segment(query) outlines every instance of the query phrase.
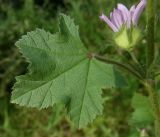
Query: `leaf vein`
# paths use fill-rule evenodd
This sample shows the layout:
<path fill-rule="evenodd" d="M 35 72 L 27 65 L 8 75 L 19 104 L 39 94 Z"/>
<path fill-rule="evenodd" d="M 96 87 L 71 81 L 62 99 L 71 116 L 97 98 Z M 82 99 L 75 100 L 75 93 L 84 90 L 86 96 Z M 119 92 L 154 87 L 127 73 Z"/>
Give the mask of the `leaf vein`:
<path fill-rule="evenodd" d="M 40 30 L 36 30 L 40 33 L 38 33 L 40 37 L 41 37 L 45 44 L 48 49 L 51 50 L 51 49 L 45 39 L 41 34 L 41 31 Z M 47 35 L 48 37 L 48 32 Z"/>
<path fill-rule="evenodd" d="M 85 96 L 86 92 L 86 89 L 88 81 L 89 71 L 90 61 L 89 59 L 88 65 L 87 74 L 86 78 L 87 76 L 85 83 L 86 83 L 85 86 L 84 94 L 82 98 L 82 104 L 80 108 L 80 113 L 78 121 L 78 124 L 80 124 L 82 111 L 84 103 Z"/>
<path fill-rule="evenodd" d="M 85 58 L 84 58 L 81 60 L 73 66 L 66 70 L 60 74 L 54 77 L 55 78 L 49 81 L 44 81 L 44 83 L 38 87 L 31 89 L 25 92 L 27 93 L 23 94 L 24 95 L 28 93 L 28 92 L 32 92 L 32 91 L 45 85 L 46 84 L 47 84 L 52 81 L 53 81 L 61 75 L 62 75 L 73 68 L 74 67 L 75 67 L 85 60 Z M 17 98 L 18 98 L 18 97 L 17 96 Z"/>

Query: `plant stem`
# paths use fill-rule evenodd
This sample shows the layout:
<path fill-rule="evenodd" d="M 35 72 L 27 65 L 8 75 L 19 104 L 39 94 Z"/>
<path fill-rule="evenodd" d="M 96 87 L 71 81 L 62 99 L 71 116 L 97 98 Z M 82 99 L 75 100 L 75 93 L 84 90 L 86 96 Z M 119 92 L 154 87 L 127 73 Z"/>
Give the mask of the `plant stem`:
<path fill-rule="evenodd" d="M 144 78 L 138 73 L 140 72 L 138 72 L 128 65 L 127 64 L 123 64 L 119 62 L 109 59 L 103 57 L 99 55 L 94 55 L 95 58 L 99 60 L 108 64 L 112 64 L 117 66 L 124 70 L 125 70 L 132 74 L 139 79 L 141 80 Z"/>
<path fill-rule="evenodd" d="M 155 32 L 155 5 L 156 5 L 154 0 L 147 0 L 147 57 L 146 61 L 147 67 L 146 72 L 147 70 L 146 77 L 147 79 L 150 79 L 150 69 L 152 64 L 154 60 L 155 54 L 155 42 L 154 44 L 155 38 L 154 36 Z M 147 85 L 146 83 L 146 88 L 149 94 L 149 96 L 152 106 L 153 112 L 154 110 L 155 120 L 155 135 L 156 137 L 160 137 L 160 111 L 159 96 L 157 92 L 155 90 L 155 85 L 154 78 L 152 78 L 152 83 L 151 80 L 148 80 Z"/>
<path fill-rule="evenodd" d="M 129 53 L 133 61 L 139 66 L 140 66 L 140 64 L 133 52 L 132 51 L 130 52 Z"/>
<path fill-rule="evenodd" d="M 153 62 L 155 54 L 155 45 L 154 41 L 155 37 L 154 38 L 155 32 L 155 26 L 154 28 L 155 24 L 155 1 L 153 0 L 147 0 L 147 61 L 146 59 L 147 69 L 151 68 L 150 67 L 150 66 Z"/>
<path fill-rule="evenodd" d="M 159 97 L 158 92 L 155 91 L 153 87 L 155 87 L 153 82 L 149 81 L 144 84 L 146 88 L 147 92 L 148 90 L 149 97 L 152 107 L 154 113 L 155 121 L 155 137 L 160 137 L 160 111 L 159 102 L 160 104 L 159 99 Z"/>
<path fill-rule="evenodd" d="M 5 130 L 9 129 L 10 125 L 9 117 L 8 112 L 8 104 L 9 106 L 8 102 L 8 98 L 6 94 L 5 99 L 5 104 L 4 117 L 4 124 L 3 125 L 4 129 L 7 129 Z"/>

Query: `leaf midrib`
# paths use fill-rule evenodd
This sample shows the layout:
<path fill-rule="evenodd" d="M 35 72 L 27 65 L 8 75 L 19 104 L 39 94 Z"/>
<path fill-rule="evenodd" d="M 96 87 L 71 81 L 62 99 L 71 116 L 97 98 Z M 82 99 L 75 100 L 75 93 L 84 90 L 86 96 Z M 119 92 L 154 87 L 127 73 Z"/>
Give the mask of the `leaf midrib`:
<path fill-rule="evenodd" d="M 87 91 L 86 88 L 87 90 L 88 80 L 90 68 L 91 60 L 89 60 L 88 65 L 88 67 L 86 77 L 87 77 L 85 83 L 86 83 L 85 86 L 84 94 L 82 98 L 82 104 L 80 108 L 80 112 L 78 122 L 78 127 L 82 126 L 80 124 L 82 112 L 83 107 L 84 103 L 85 96 Z"/>
<path fill-rule="evenodd" d="M 46 84 L 47 84 L 52 81 L 54 80 L 68 71 L 70 71 L 70 70 L 78 65 L 84 61 L 86 61 L 86 58 L 83 59 L 77 63 L 73 66 L 61 73 L 52 79 L 53 80 L 46 81 L 46 83 L 44 83 L 41 85 L 33 89 L 31 89 L 28 91 L 27 91 L 22 95 L 20 96 L 23 96 L 28 93 L 34 91 L 34 90 L 43 86 Z M 20 97 L 15 98 L 14 100 L 18 98 Z M 27 80 L 26 79 L 26 81 L 27 81 Z"/>

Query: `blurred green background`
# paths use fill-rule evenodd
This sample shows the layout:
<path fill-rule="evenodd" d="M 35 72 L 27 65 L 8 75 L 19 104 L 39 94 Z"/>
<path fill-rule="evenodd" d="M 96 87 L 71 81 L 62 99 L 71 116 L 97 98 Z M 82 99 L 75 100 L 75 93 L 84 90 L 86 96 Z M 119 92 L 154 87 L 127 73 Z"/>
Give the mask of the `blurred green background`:
<path fill-rule="evenodd" d="M 132 96 L 134 92 L 143 92 L 142 86 L 129 76 L 127 76 L 128 86 L 124 89 L 111 90 L 107 89 L 103 91 L 103 98 L 105 99 L 104 110 L 104 114 L 100 116 L 85 128 L 78 131 L 66 116 L 66 112 L 63 106 L 58 105 L 44 110 L 39 110 L 31 108 L 20 107 L 9 103 L 13 84 L 15 81 L 15 76 L 23 74 L 27 72 L 27 64 L 24 59 L 20 54 L 14 44 L 22 35 L 29 31 L 34 30 L 37 28 L 42 28 L 53 33 L 58 31 L 58 16 L 61 12 L 71 16 L 79 26 L 80 36 L 86 47 L 101 54 L 106 54 L 112 58 L 119 59 L 119 56 L 116 49 L 111 40 L 111 32 L 107 25 L 101 21 L 100 22 L 99 16 L 103 11 L 108 15 L 110 11 L 114 8 L 117 3 L 124 3 L 129 7 L 134 3 L 138 3 L 140 0 L 0 0 L 0 137 L 140 137 L 141 132 L 146 126 L 135 123 L 131 120 L 133 109 L 131 105 Z M 159 8 L 160 10 L 160 3 L 158 3 L 157 7 L 156 23 L 157 21 L 157 31 L 156 44 L 158 45 L 160 38 L 160 15 Z M 143 63 L 144 59 L 145 35 L 144 36 L 144 40 L 137 49 L 136 53 L 140 61 Z M 139 25 L 144 31 L 144 35 L 146 27 L 145 24 L 146 19 L 144 13 Z M 146 131 L 152 137 L 152 125 L 148 125 Z M 130 57 L 128 60 L 122 60 L 125 61 L 130 61 Z"/>

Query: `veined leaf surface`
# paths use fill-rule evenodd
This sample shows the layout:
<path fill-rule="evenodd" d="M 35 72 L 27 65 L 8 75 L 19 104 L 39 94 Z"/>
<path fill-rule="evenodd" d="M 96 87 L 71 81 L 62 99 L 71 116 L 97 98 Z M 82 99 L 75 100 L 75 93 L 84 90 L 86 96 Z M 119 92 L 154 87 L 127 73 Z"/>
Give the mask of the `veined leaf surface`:
<path fill-rule="evenodd" d="M 112 65 L 103 63 L 97 60 L 93 57 L 88 57 L 88 52 L 80 39 L 78 32 L 78 27 L 74 23 L 72 19 L 65 15 L 61 15 L 60 20 L 59 28 L 59 32 L 54 35 L 50 33 L 43 30 L 38 29 L 34 31 L 28 33 L 19 40 L 16 44 L 19 48 L 21 52 L 30 64 L 28 68 L 29 72 L 24 75 L 16 77 L 16 82 L 13 88 L 12 97 L 12 102 L 24 106 L 32 107 L 36 107 L 40 109 L 45 108 L 52 106 L 56 103 L 61 103 L 65 104 L 69 115 L 71 119 L 78 127 L 81 127 L 92 121 L 97 115 L 101 114 L 103 109 L 102 105 L 103 101 L 101 95 L 101 89 L 104 87 L 116 87 L 118 82 L 117 75 L 115 75 L 115 71 Z"/>

